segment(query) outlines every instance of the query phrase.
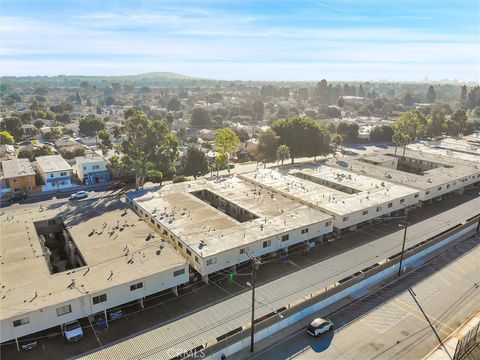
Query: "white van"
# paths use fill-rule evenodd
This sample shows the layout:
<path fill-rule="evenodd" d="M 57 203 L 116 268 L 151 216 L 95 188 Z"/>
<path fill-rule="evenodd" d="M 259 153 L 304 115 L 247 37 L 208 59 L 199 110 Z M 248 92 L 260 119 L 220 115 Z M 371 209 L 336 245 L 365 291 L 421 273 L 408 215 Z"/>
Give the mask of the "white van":
<path fill-rule="evenodd" d="M 80 324 L 77 320 L 63 324 L 62 327 L 62 332 L 68 342 L 76 342 L 80 340 L 83 336 L 83 330 Z"/>

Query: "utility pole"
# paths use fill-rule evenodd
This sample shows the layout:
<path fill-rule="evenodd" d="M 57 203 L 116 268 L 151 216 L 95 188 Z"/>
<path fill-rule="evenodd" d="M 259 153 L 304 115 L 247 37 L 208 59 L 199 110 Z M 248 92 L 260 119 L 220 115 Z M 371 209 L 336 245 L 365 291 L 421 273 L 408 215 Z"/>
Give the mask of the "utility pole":
<path fill-rule="evenodd" d="M 404 255 L 404 251 L 405 247 L 406 239 L 408 224 L 406 219 L 404 222 L 404 231 L 402 247 L 400 261 L 399 265 L 398 276 L 402 275 L 401 274 L 403 259 Z"/>
<path fill-rule="evenodd" d="M 255 293 L 256 275 L 256 271 L 258 267 L 261 263 L 258 259 L 254 257 L 251 253 L 247 252 L 246 254 L 250 259 L 252 263 L 252 276 L 251 280 L 252 294 L 251 316 L 251 339 L 250 350 L 253 354 L 254 350 L 254 333 L 255 311 Z"/>

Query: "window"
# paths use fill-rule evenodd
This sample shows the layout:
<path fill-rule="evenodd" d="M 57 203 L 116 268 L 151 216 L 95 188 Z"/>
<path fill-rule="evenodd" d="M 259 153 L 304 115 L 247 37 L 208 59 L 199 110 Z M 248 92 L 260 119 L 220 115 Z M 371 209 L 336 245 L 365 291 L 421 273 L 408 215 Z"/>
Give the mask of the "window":
<path fill-rule="evenodd" d="M 67 174 L 67 172 L 62 172 L 61 171 L 60 176 L 66 176 Z"/>
<path fill-rule="evenodd" d="M 183 246 L 181 242 L 179 240 L 178 245 L 178 247 L 181 249 L 183 249 Z"/>
<path fill-rule="evenodd" d="M 190 256 L 192 255 L 190 250 L 188 249 L 186 249 L 186 253 Z"/>
<path fill-rule="evenodd" d="M 182 269 L 174 271 L 174 277 L 181 275 L 185 273 L 185 269 Z"/>
<path fill-rule="evenodd" d="M 405 200 L 406 199 L 401 199 L 400 202 L 400 204 L 404 204 Z"/>
<path fill-rule="evenodd" d="M 215 264 L 217 262 L 217 258 L 215 257 L 210 259 L 209 258 L 206 262 L 207 267 L 209 265 Z"/>
<path fill-rule="evenodd" d="M 387 207 L 390 208 L 394 205 L 393 204 L 391 201 L 390 204 L 389 202 Z"/>
<path fill-rule="evenodd" d="M 430 191 L 426 191 L 426 195 L 429 195 L 430 193 Z"/>
<path fill-rule="evenodd" d="M 325 221 L 325 227 L 327 227 L 331 225 L 331 221 L 327 221 L 326 223 Z"/>
<path fill-rule="evenodd" d="M 420 195 L 416 194 L 415 193 L 414 198 L 418 198 L 419 196 Z"/>
<path fill-rule="evenodd" d="M 344 218 L 343 216 L 343 222 L 345 222 L 349 220 L 349 216 L 345 216 Z"/>
<path fill-rule="evenodd" d="M 196 255 L 195 258 L 195 260 L 198 264 L 199 262 L 200 264 L 199 259 Z"/>
<path fill-rule="evenodd" d="M 141 282 L 131 285 L 130 286 L 130 291 L 132 291 L 143 288 L 143 282 Z"/>
<path fill-rule="evenodd" d="M 13 326 L 16 327 L 24 325 L 29 323 L 29 318 L 27 317 L 25 318 L 23 318 L 16 320 L 13 321 Z"/>
<path fill-rule="evenodd" d="M 363 216 L 364 216 L 368 214 L 368 210 L 364 211 L 363 212 Z"/>
<path fill-rule="evenodd" d="M 301 234 L 305 234 L 309 232 L 309 230 L 310 229 L 306 228 L 301 230 Z"/>
<path fill-rule="evenodd" d="M 380 207 L 382 206 L 377 206 L 376 211 L 376 212 L 380 212 L 382 208 Z"/>
<path fill-rule="evenodd" d="M 263 244 L 263 248 L 265 248 L 271 246 L 271 240 L 266 240 L 268 241 L 264 241 Z"/>
<path fill-rule="evenodd" d="M 283 235 L 282 238 L 282 242 L 290 240 L 289 239 L 289 234 L 285 234 L 287 235 Z"/>
<path fill-rule="evenodd" d="M 458 183 L 456 182 L 454 182 L 453 185 L 454 186 Z M 480 176 L 480 175 L 479 174 L 479 176 Z"/>
<path fill-rule="evenodd" d="M 71 306 L 69 303 L 68 305 L 62 306 L 56 309 L 57 316 L 61 316 L 72 312 Z"/>
<path fill-rule="evenodd" d="M 96 296 L 92 298 L 93 305 L 100 304 L 98 303 L 106 302 L 107 300 L 107 295 L 105 294 L 101 294 L 103 295 Z"/>
<path fill-rule="evenodd" d="M 99 169 L 99 165 L 93 165 L 93 169 L 96 170 L 94 169 Z"/>
<path fill-rule="evenodd" d="M 85 165 L 84 167 L 83 165 L 83 170 L 87 170 Z"/>
<path fill-rule="evenodd" d="M 438 187 L 438 189 L 436 190 L 441 191 L 442 189 L 442 187 Z"/>
<path fill-rule="evenodd" d="M 155 223 L 153 218 L 150 220 L 152 224 L 156 224 Z"/>
<path fill-rule="evenodd" d="M 447 189 L 450 188 L 450 184 L 447 184 Z"/>
<path fill-rule="evenodd" d="M 20 190 L 20 188 L 16 188 L 15 187 L 14 192 L 19 192 Z"/>
<path fill-rule="evenodd" d="M 244 254 L 248 251 L 248 247 L 244 247 L 246 248 L 241 248 L 240 250 L 240 254 Z"/>
<path fill-rule="evenodd" d="M 54 176 L 54 174 L 50 174 L 50 178 L 53 178 Z"/>
<path fill-rule="evenodd" d="M 54 219 L 50 219 L 52 220 L 48 220 L 48 225 L 55 225 L 56 224 L 56 220 Z"/>
<path fill-rule="evenodd" d="M 19 181 L 19 179 L 18 178 L 14 178 L 13 181 L 14 183 L 18 183 Z"/>

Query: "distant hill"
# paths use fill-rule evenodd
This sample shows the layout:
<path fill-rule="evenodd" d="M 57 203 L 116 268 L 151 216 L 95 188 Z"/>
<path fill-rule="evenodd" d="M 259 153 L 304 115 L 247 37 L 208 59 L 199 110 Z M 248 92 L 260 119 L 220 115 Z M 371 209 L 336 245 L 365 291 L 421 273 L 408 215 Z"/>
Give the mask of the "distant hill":
<path fill-rule="evenodd" d="M 169 72 L 151 72 L 132 75 L 108 76 L 94 76 L 72 75 L 42 76 L 26 76 L 22 77 L 8 76 L 3 76 L 0 78 L 2 83 L 31 84 L 46 84 L 54 86 L 69 87 L 78 87 L 81 82 L 85 81 L 91 84 L 103 85 L 104 86 L 110 83 L 129 83 L 136 86 L 202 86 L 211 85 L 218 82 L 219 80 L 200 78 L 182 74 Z"/>

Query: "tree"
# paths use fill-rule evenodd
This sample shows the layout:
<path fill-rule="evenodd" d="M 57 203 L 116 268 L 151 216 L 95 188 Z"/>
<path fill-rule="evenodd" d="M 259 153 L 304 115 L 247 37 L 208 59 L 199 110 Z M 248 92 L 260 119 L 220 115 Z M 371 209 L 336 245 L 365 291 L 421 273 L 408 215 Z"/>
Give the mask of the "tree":
<path fill-rule="evenodd" d="M 343 139 L 346 143 L 353 143 L 357 141 L 359 128 L 358 124 L 351 122 L 350 122 L 343 121 L 338 124 L 336 132 L 341 135 Z"/>
<path fill-rule="evenodd" d="M 200 107 L 196 107 L 192 109 L 191 118 L 191 124 L 193 127 L 202 128 L 208 128 L 210 125 L 211 120 L 211 116 L 208 110 L 204 108 Z"/>
<path fill-rule="evenodd" d="M 208 173 L 209 169 L 208 163 L 208 159 L 204 151 L 199 147 L 195 145 L 189 145 L 187 149 L 186 154 L 182 161 L 183 173 L 186 176 L 193 176 L 195 180 L 198 176 L 202 176 Z"/>
<path fill-rule="evenodd" d="M 414 105 L 415 103 L 415 102 L 412 95 L 409 93 L 407 93 L 403 98 L 403 104 L 406 106 L 410 107 Z"/>
<path fill-rule="evenodd" d="M 25 148 L 21 149 L 18 154 L 18 158 L 28 158 L 30 162 L 35 161 L 35 157 L 51 155 L 53 154 L 51 148 L 45 145 L 41 146 L 43 147 L 37 147 L 33 149 Z"/>
<path fill-rule="evenodd" d="M 107 96 L 105 99 L 105 104 L 106 106 L 110 106 L 115 104 L 115 99 L 111 96 Z"/>
<path fill-rule="evenodd" d="M 326 154 L 330 151 L 330 137 L 328 132 L 324 126 L 321 126 L 312 119 L 306 118 L 293 117 L 288 119 L 279 119 L 273 122 L 271 126 L 272 130 L 279 136 L 279 143 L 287 145 L 290 149 L 290 153 L 292 164 L 296 157 L 306 156 L 310 157 L 319 155 Z"/>
<path fill-rule="evenodd" d="M 428 132 L 432 137 L 436 137 L 441 135 L 444 129 L 445 118 L 445 114 L 443 110 L 440 106 L 434 106 L 431 111 L 431 115 L 427 122 Z"/>
<path fill-rule="evenodd" d="M 345 103 L 345 99 L 343 97 L 339 97 L 341 98 L 338 98 L 337 102 L 337 106 L 341 109 L 344 107 Z"/>
<path fill-rule="evenodd" d="M 281 161 L 282 166 L 284 164 L 284 160 L 290 157 L 290 150 L 288 146 L 284 144 L 283 144 L 278 147 L 276 153 L 278 162 L 279 161 Z"/>
<path fill-rule="evenodd" d="M 341 110 L 338 108 L 334 106 L 330 106 L 326 108 L 325 115 L 328 118 L 341 118 Z"/>
<path fill-rule="evenodd" d="M 412 142 L 417 138 L 421 138 L 426 134 L 427 128 L 427 124 L 425 119 L 422 115 L 418 110 L 413 110 L 406 112 L 402 113 L 392 126 L 394 132 L 393 137 L 396 146 L 403 146 L 404 148 L 403 155 L 405 152 L 405 146 Z"/>
<path fill-rule="evenodd" d="M 366 95 L 366 94 L 362 86 L 362 85 L 359 86 L 358 95 L 360 97 L 365 97 Z"/>
<path fill-rule="evenodd" d="M 37 121 L 34 121 L 33 125 L 38 129 L 42 128 L 45 124 L 44 121 L 40 120 L 35 120 Z"/>
<path fill-rule="evenodd" d="M 160 171 L 164 173 L 173 173 L 173 167 L 177 154 L 177 149 L 179 142 L 175 135 L 169 128 L 168 124 L 162 120 L 158 120 L 151 122 L 140 110 L 132 108 L 125 111 L 125 118 L 124 125 L 122 129 L 123 135 L 123 140 L 121 144 L 121 149 L 124 155 L 121 162 L 128 168 L 135 171 L 137 189 L 143 185 L 146 176 L 153 171 Z"/>
<path fill-rule="evenodd" d="M 225 161 L 225 157 L 228 164 L 228 155 L 236 150 L 240 144 L 240 140 L 237 134 L 232 129 L 228 128 L 224 128 L 216 131 L 215 136 L 215 150 L 220 154 L 220 158 L 218 155 L 219 161 L 216 160 L 217 174 L 218 177 L 218 171 Z M 229 167 L 228 169 L 229 173 L 230 171 Z"/>
<path fill-rule="evenodd" d="M 390 125 L 377 125 L 375 126 L 374 126 L 370 133 L 370 141 L 374 143 L 377 142 L 388 142 L 392 141 L 393 131 Z"/>
<path fill-rule="evenodd" d="M 22 138 L 23 133 L 21 120 L 18 117 L 14 116 L 10 116 L 5 118 L 0 122 L 0 130 L 3 131 L 7 131 L 14 137 L 16 141 L 20 141 Z"/>
<path fill-rule="evenodd" d="M 342 144 L 343 143 L 343 139 L 341 135 L 339 134 L 335 134 L 332 139 L 332 150 L 335 158 L 338 150 Z"/>
<path fill-rule="evenodd" d="M 87 115 L 84 119 L 80 120 L 79 125 L 79 129 L 80 133 L 86 136 L 93 136 L 98 132 L 105 129 L 105 122 L 99 118 L 94 115 Z"/>
<path fill-rule="evenodd" d="M 175 97 L 171 97 L 173 98 L 170 98 L 167 104 L 167 110 L 170 111 L 179 111 L 181 107 L 181 102 Z"/>
<path fill-rule="evenodd" d="M 428 104 L 429 102 L 430 104 L 435 103 L 436 99 L 436 94 L 433 86 L 431 84 L 428 88 L 426 96 L 426 100 Z"/>
<path fill-rule="evenodd" d="M 242 128 L 235 128 L 233 129 L 239 138 L 240 142 L 242 143 L 250 139 L 250 137 L 247 131 Z"/>
<path fill-rule="evenodd" d="M 99 142 L 98 141 L 98 146 L 101 150 L 104 156 L 107 156 L 109 150 L 112 149 L 113 145 L 110 139 L 110 137 L 107 131 L 105 130 L 100 130 L 97 135 Z"/>
<path fill-rule="evenodd" d="M 257 99 L 252 103 L 252 107 L 253 113 L 255 117 L 256 122 L 260 121 L 263 119 L 264 113 L 264 103 L 261 101 Z"/>
<path fill-rule="evenodd" d="M 0 134 L 0 144 L 7 144 L 9 145 L 14 143 L 14 137 L 7 131 L 1 131 Z"/>
<path fill-rule="evenodd" d="M 266 163 L 269 162 L 273 162 L 277 158 L 276 153 L 278 145 L 278 137 L 274 131 L 270 129 L 267 129 L 259 134 L 258 139 L 258 144 L 254 152 L 254 155 L 257 161 Z"/>
<path fill-rule="evenodd" d="M 465 111 L 460 109 L 457 109 L 451 116 L 451 121 L 452 125 L 450 127 L 449 131 L 449 135 L 454 136 L 458 136 L 459 134 L 463 134 L 463 131 L 467 122 L 467 116 Z"/>

